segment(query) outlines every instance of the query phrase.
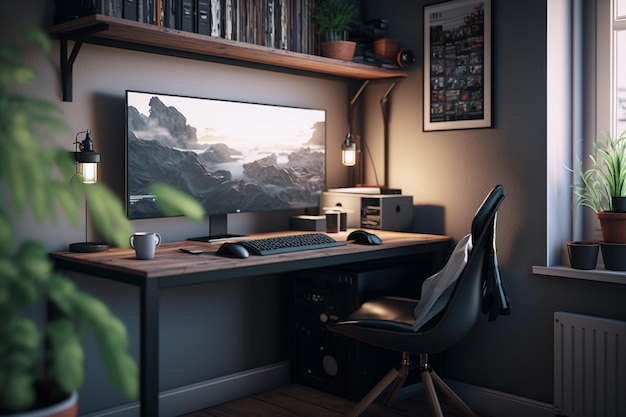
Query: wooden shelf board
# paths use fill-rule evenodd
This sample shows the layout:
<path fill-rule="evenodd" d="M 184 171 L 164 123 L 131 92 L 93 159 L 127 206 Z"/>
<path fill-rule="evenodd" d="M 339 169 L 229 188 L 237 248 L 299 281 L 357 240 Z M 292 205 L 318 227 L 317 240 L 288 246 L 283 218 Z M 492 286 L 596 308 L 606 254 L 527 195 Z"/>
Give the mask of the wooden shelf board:
<path fill-rule="evenodd" d="M 403 71 L 380 68 L 372 66 L 283 50 L 177 30 L 109 16 L 94 14 L 54 26 L 48 31 L 52 34 L 70 36 L 101 24 L 106 24 L 108 28 L 93 35 L 95 37 L 130 43 L 203 55 L 278 67 L 361 80 L 372 79 L 406 78 L 409 74 Z"/>

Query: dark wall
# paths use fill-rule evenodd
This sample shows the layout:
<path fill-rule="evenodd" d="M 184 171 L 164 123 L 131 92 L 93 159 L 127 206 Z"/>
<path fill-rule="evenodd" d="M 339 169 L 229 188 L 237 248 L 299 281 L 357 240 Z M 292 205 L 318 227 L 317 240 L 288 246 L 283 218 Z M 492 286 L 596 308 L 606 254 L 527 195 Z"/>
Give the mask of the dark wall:
<path fill-rule="evenodd" d="M 383 17 L 390 19 L 391 36 L 400 39 L 400 46 L 415 50 L 418 58 L 408 80 L 403 80 L 393 91 L 389 142 L 390 152 L 390 185 L 414 196 L 414 204 L 443 206 L 445 232 L 458 240 L 468 232 L 473 215 L 487 193 L 496 184 L 502 184 L 508 196 L 499 211 L 497 246 L 501 271 L 511 303 L 512 315 L 501 317 L 490 323 L 483 317 L 469 336 L 444 355 L 445 377 L 549 403 L 553 401 L 553 312 L 561 310 L 623 320 L 626 316 L 622 306 L 626 291 L 625 285 L 582 281 L 533 275 L 531 269 L 533 265 L 546 265 L 547 216 L 547 170 L 555 167 L 547 159 L 547 61 L 546 0 L 516 1 L 493 0 L 493 128 L 483 129 L 424 132 L 422 128 L 423 60 L 423 6 L 435 2 L 395 0 L 389 2 L 367 1 L 368 18 Z M 368 120 L 372 120 L 368 135 L 369 145 L 382 152 L 379 100 L 385 86 L 377 86 L 368 92 Z"/>
<path fill-rule="evenodd" d="M 365 1 L 369 17 L 385 17 L 391 20 L 391 35 L 417 54 L 417 63 L 409 69 L 410 77 L 400 82 L 392 93 L 389 133 L 389 184 L 412 196 L 416 205 L 443 207 L 444 232 L 458 240 L 469 232 L 471 217 L 494 184 L 503 184 L 508 196 L 501 208 L 498 223 L 498 255 L 513 314 L 491 323 L 481 319 L 472 334 L 445 355 L 445 377 L 545 402 L 552 403 L 552 312 L 562 310 L 626 320 L 626 312 L 621 306 L 626 296 L 626 287 L 622 285 L 533 276 L 531 266 L 546 264 L 547 146 L 546 123 L 546 0 L 515 1 L 493 0 L 493 128 L 429 132 L 422 131 L 422 54 L 423 3 L 411 0 Z M 59 104 L 71 132 L 45 140 L 72 149 L 74 133 L 91 126 L 103 149 L 103 177 L 119 190 L 123 157 L 119 152 L 123 137 L 120 105 L 125 88 L 163 92 L 326 108 L 329 116 L 329 188 L 347 185 L 347 171 L 339 165 L 339 146 L 345 134 L 347 89 L 345 82 L 216 64 L 89 45 L 83 47 L 74 68 L 74 103 L 60 103 L 57 44 L 51 57 L 27 54 L 43 77 L 28 91 Z M 245 281 L 169 291 L 161 297 L 164 310 L 163 349 L 171 360 L 164 368 L 163 389 L 212 377 L 216 369 L 224 373 L 237 371 L 204 363 L 213 335 L 221 333 L 218 317 L 231 316 L 227 326 L 241 324 L 238 335 L 248 334 L 248 318 L 270 324 L 278 313 L 274 308 L 261 317 L 253 317 L 246 300 L 258 290 L 258 283 Z M 14 37 L 25 25 L 49 26 L 52 21 L 53 0 L 32 0 L 0 4 L 0 25 L 3 39 Z M 16 219 L 21 237 L 42 237 L 52 251 L 66 248 L 67 243 L 85 239 L 84 218 L 75 227 L 65 223 L 35 225 L 29 215 Z M 380 81 L 368 87 L 364 100 L 364 129 L 378 173 L 382 171 L 382 124 L 379 101 L 388 84 Z M 137 306 L 133 292 L 123 285 L 111 285 L 81 277 L 79 283 L 104 298 L 127 323 L 131 334 L 136 334 Z M 121 403 L 103 385 L 103 373 L 93 352 L 88 353 L 88 379 L 80 406 L 85 413 Z M 264 358 L 254 357 L 234 336 L 230 345 L 215 347 L 235 353 L 246 367 L 282 358 L 278 324 L 264 350 Z M 160 231 L 170 241 L 197 235 L 198 226 L 176 219 L 134 223 L 136 228 Z M 239 218 L 234 226 L 249 230 L 273 224 L 284 225 L 286 220 L 251 216 Z M 269 301 L 280 297 L 279 283 L 271 278 L 262 293 Z M 212 315 L 206 325 L 197 322 L 188 330 L 179 326 L 180 321 L 197 320 L 198 313 Z M 368 161 L 367 180 L 373 182 L 373 168 Z M 224 305 L 216 317 L 206 310 Z M 193 339 L 198 349 L 178 342 Z M 184 304 L 189 311 L 177 308 Z"/>

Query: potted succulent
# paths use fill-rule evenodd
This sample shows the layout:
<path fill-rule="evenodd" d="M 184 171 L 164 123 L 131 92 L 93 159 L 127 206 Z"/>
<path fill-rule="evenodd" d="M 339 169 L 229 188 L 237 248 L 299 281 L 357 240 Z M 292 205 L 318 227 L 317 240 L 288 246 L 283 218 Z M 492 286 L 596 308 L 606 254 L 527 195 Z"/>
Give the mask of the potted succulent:
<path fill-rule="evenodd" d="M 78 288 L 71 279 L 53 268 L 44 242 L 20 237 L 13 220 L 29 211 L 37 222 L 54 221 L 56 208 L 61 209 L 69 220 L 76 224 L 81 216 L 80 201 L 82 196 L 88 200 L 94 223 L 108 243 L 123 247 L 128 246 L 128 238 L 133 232 L 120 200 L 103 184 L 84 184 L 72 177 L 77 175 L 69 150 L 59 147 L 47 147 L 38 139 L 67 129 L 56 106 L 46 101 L 21 94 L 18 86 L 29 84 L 36 76 L 35 70 L 21 62 L 20 46 L 0 42 L 0 188 L 2 195 L 0 202 L 0 415 L 39 416 L 51 415 L 41 410 L 51 406 L 56 416 L 77 416 L 76 393 L 83 383 L 83 351 L 81 341 L 86 332 L 92 331 L 113 384 L 128 398 L 137 398 L 139 385 L 137 365 L 129 352 L 126 328 L 102 301 Z M 26 37 L 50 51 L 50 39 L 41 30 L 29 30 Z M 48 304 L 56 312 L 42 323 L 32 319 L 33 309 L 45 309 Z M 61 403 L 68 406 L 70 414 L 57 414 L 59 406 L 54 403 Z M 178 201 L 189 202 L 174 193 L 172 211 Z"/>
<path fill-rule="evenodd" d="M 622 258 L 626 258 L 626 211 L 620 207 L 626 199 L 626 130 L 616 137 L 607 132 L 603 138 L 594 140 L 592 153 L 590 154 L 591 164 L 589 168 L 584 171 L 580 166 L 577 172 L 580 182 L 574 183 L 572 187 L 576 196 L 577 206 L 587 206 L 596 212 L 599 219 L 603 238 L 601 246 L 604 262 L 607 269 L 623 268 L 620 265 L 612 262 L 612 254 L 619 253 Z"/>
<path fill-rule="evenodd" d="M 347 40 L 347 33 L 357 23 L 358 11 L 354 5 L 345 3 L 340 0 L 323 0 L 316 8 L 314 12 L 314 19 L 317 26 L 317 30 L 322 38 L 321 49 L 322 56 L 349 61 L 353 58 L 356 47 L 356 42 Z"/>

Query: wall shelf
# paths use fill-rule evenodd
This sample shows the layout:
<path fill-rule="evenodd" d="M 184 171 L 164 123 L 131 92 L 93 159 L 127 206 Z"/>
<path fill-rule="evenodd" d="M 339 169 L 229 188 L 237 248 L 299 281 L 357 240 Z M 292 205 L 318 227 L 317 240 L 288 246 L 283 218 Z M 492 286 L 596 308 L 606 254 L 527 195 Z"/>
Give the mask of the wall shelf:
<path fill-rule="evenodd" d="M 81 46 L 84 42 L 99 43 L 114 47 L 143 50 L 149 52 L 170 55 L 185 53 L 198 59 L 212 58 L 226 61 L 234 65 L 252 65 L 256 67 L 265 67 L 312 75 L 324 75 L 359 80 L 370 80 L 404 78 L 408 77 L 408 73 L 403 71 L 383 68 L 278 49 L 182 31 L 104 15 L 94 14 L 53 26 L 48 31 L 61 41 L 61 72 L 64 101 L 72 101 L 72 68 Z M 72 51 L 68 57 L 68 41 L 75 41 Z"/>

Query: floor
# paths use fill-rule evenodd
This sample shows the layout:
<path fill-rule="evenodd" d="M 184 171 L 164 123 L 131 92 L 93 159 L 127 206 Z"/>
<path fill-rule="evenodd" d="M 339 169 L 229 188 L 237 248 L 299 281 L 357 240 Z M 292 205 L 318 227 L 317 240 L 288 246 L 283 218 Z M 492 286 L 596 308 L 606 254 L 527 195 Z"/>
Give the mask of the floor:
<path fill-rule="evenodd" d="M 249 397 L 222 404 L 209 408 L 184 415 L 179 417 L 341 417 L 352 408 L 354 402 L 311 388 L 297 384 L 292 384 L 274 390 L 268 391 Z M 424 397 L 413 398 L 396 402 L 393 407 L 387 407 L 380 403 L 375 403 L 360 416 L 365 417 L 431 417 L 432 415 Z M 460 417 L 465 416 L 451 405 L 446 404 L 442 401 L 443 412 L 446 417 Z"/>

